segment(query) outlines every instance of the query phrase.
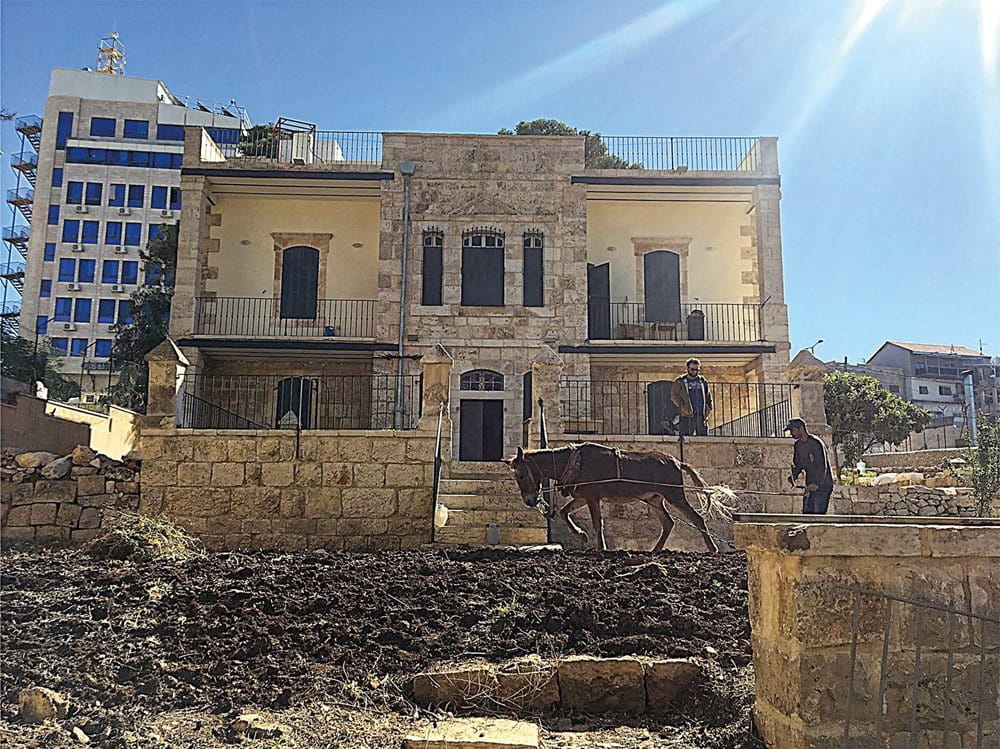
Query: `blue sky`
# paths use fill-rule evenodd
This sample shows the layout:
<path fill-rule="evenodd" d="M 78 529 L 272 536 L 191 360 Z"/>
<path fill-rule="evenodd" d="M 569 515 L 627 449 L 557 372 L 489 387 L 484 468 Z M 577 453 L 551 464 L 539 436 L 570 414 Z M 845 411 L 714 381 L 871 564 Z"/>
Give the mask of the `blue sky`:
<path fill-rule="evenodd" d="M 50 68 L 94 66 L 97 39 L 116 27 L 128 49 L 127 74 L 163 79 L 176 95 L 226 102 L 235 97 L 258 123 L 286 114 L 332 129 L 490 132 L 534 117 L 550 117 L 607 134 L 710 135 L 777 135 L 782 172 L 784 268 L 793 350 L 824 338 L 816 353 L 828 359 L 864 360 L 886 339 L 952 343 L 1000 351 L 1000 0 L 676 0 L 672 2 L 125 2 L 4 2 L 0 8 L 3 107 L 22 114 L 42 111 Z M 4 123 L 2 149 L 13 151 L 12 128 Z M 4 156 L 3 187 L 13 186 Z"/>

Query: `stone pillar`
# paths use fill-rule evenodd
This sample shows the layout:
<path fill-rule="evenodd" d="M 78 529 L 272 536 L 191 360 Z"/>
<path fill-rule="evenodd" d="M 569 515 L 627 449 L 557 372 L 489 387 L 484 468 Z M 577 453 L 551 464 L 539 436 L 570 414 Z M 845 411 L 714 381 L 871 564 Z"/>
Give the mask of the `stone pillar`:
<path fill-rule="evenodd" d="M 144 422 L 147 426 L 166 428 L 175 428 L 179 422 L 184 374 L 193 368 L 191 362 L 169 337 L 145 356 L 148 366 L 148 389 L 146 415 Z"/>
<path fill-rule="evenodd" d="M 532 416 L 529 423 L 528 436 L 528 447 L 535 448 L 540 447 L 541 429 L 538 404 L 539 400 L 543 401 L 547 436 L 550 442 L 563 431 L 560 412 L 559 383 L 562 374 L 563 362 L 556 352 L 547 345 L 543 345 L 531 362 L 532 388 Z"/>
<path fill-rule="evenodd" d="M 976 746 L 977 722 L 981 717 L 986 746 L 996 746 L 1000 730 L 1000 636 L 999 626 L 959 613 L 954 614 L 951 636 L 947 610 L 920 605 L 921 601 L 987 616 L 1000 605 L 1000 527 L 949 525 L 917 526 L 887 519 L 881 524 L 823 523 L 737 523 L 734 530 L 735 545 L 747 551 L 749 606 L 755 679 L 755 719 L 770 749 L 832 749 L 841 747 Z M 916 681 L 918 710 L 914 716 L 912 697 Z M 919 668 L 914 664 L 917 641 L 921 647 Z M 950 663 L 953 671 L 949 694 L 947 680 Z M 985 650 L 979 647 L 983 631 L 987 637 Z M 849 740 L 843 740 L 849 714 Z M 883 670 L 883 647 L 888 657 Z"/>
<path fill-rule="evenodd" d="M 833 431 L 827 422 L 823 385 L 825 373 L 825 365 L 808 351 L 804 349 L 796 355 L 789 368 L 789 380 L 792 384 L 792 415 L 802 419 L 807 423 L 809 431 L 819 437 L 830 448 Z"/>
<path fill-rule="evenodd" d="M 451 434 L 450 401 L 450 378 L 454 360 L 444 347 L 437 343 L 432 353 L 422 357 L 420 363 L 422 370 L 422 414 L 418 423 L 418 430 L 436 434 L 440 404 L 444 404 L 442 427 L 443 439 Z"/>
<path fill-rule="evenodd" d="M 221 217 L 210 213 L 210 187 L 205 176 L 182 176 L 181 187 L 184 198 L 179 227 L 176 278 L 171 308 L 170 336 L 178 340 L 195 334 L 196 299 L 204 294 L 208 252 L 212 249 L 218 249 L 218 240 L 210 240 L 210 227 L 219 223 Z"/>
<path fill-rule="evenodd" d="M 780 188 L 778 184 L 764 184 L 754 187 L 753 196 L 757 259 L 757 278 L 759 295 L 762 306 L 760 312 L 761 336 L 765 341 L 775 345 L 775 354 L 761 354 L 761 373 L 764 381 L 784 382 L 784 369 L 787 368 L 790 350 L 787 309 L 784 294 L 780 210 Z M 761 168 L 771 177 L 777 177 L 777 165 L 776 144 L 763 142 L 774 139 L 762 139 Z"/>

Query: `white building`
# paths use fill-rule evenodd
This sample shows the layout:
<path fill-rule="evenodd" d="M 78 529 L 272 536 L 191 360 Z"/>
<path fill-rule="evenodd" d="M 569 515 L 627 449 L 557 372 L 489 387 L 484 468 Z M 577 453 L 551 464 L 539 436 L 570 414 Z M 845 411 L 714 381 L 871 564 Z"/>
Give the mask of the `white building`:
<path fill-rule="evenodd" d="M 84 391 L 97 391 L 107 385 L 114 323 L 130 319 L 129 296 L 145 280 L 140 253 L 159 226 L 176 222 L 181 210 L 180 175 L 185 125 L 201 125 L 223 141 L 235 142 L 244 122 L 236 111 L 199 104 L 186 106 L 159 81 L 81 70 L 53 69 L 41 129 L 31 205 L 19 333 L 28 340 L 45 339 L 66 354 L 62 370 L 71 376 L 86 373 L 82 380 Z"/>

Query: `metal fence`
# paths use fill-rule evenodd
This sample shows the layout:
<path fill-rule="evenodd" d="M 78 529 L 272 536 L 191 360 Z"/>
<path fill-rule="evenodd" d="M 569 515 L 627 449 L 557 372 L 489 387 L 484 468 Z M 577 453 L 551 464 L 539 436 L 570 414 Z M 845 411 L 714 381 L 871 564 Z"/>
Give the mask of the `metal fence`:
<path fill-rule="evenodd" d="M 652 170 L 729 171 L 755 172 L 759 167 L 758 137 L 682 137 L 660 136 L 611 136 L 603 135 L 598 137 L 603 148 L 588 147 L 587 164 L 588 168 L 630 168 Z"/>
<path fill-rule="evenodd" d="M 671 380 L 651 382 L 633 381 L 596 381 L 580 378 L 563 378 L 560 384 L 560 396 L 564 431 L 573 434 L 654 435 L 672 435 L 680 433 L 680 410 L 670 397 Z M 780 437 L 791 415 L 791 385 L 779 383 L 707 383 L 713 404 L 707 423 L 707 436 L 755 438 Z"/>
<path fill-rule="evenodd" d="M 370 131 L 334 131 L 312 130 L 294 131 L 276 128 L 268 131 L 255 130 L 247 131 L 236 143 L 215 143 L 226 159 L 236 159 L 307 165 L 312 164 L 341 164 L 351 166 L 382 166 L 382 133 Z"/>
<path fill-rule="evenodd" d="M 253 337 L 337 337 L 370 338 L 375 336 L 376 301 L 352 299 L 318 299 L 313 317 L 282 317 L 281 300 L 271 298 L 200 297 L 196 299 L 195 334 Z"/>
<path fill-rule="evenodd" d="M 644 302 L 613 302 L 601 297 L 590 297 L 590 339 L 735 342 L 753 342 L 761 340 L 759 305 L 736 303 L 681 304 L 678 310 L 677 321 L 651 321 Z"/>
<path fill-rule="evenodd" d="M 185 428 L 206 429 L 373 429 L 415 429 L 420 415 L 422 396 L 421 375 L 402 375 L 402 399 L 397 401 L 400 379 L 394 374 L 325 375 L 241 375 L 197 374 L 185 376 L 181 398 L 180 425 Z"/>
<path fill-rule="evenodd" d="M 1000 711 L 1000 617 L 968 611 L 953 604 L 870 590 L 856 585 L 837 585 L 851 595 L 850 664 L 846 687 L 846 709 L 842 740 L 842 749 L 881 746 L 917 747 L 930 746 L 983 749 L 997 746 L 996 727 Z"/>

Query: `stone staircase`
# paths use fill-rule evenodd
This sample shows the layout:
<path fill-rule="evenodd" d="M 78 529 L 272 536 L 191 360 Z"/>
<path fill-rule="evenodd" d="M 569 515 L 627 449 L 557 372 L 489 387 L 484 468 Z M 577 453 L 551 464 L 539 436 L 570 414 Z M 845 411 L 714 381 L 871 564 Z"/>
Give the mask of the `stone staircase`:
<path fill-rule="evenodd" d="M 447 522 L 435 528 L 435 541 L 442 544 L 457 545 L 487 545 L 489 541 L 489 524 L 497 524 L 498 545 L 536 545 L 548 543 L 546 518 L 540 510 L 525 505 L 510 470 L 503 464 L 486 463 L 469 466 L 453 466 L 447 478 L 442 477 L 438 501 L 447 508 Z"/>

